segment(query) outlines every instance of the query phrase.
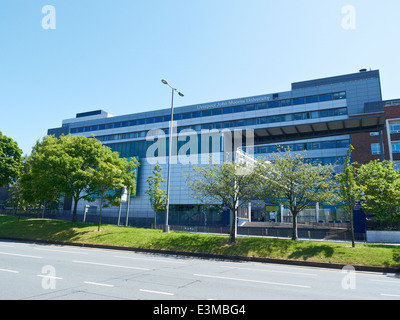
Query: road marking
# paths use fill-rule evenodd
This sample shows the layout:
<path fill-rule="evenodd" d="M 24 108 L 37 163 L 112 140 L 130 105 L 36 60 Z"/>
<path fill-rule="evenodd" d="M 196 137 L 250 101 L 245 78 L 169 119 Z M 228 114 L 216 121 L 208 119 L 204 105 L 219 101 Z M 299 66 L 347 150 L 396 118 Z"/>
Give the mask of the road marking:
<path fill-rule="evenodd" d="M 85 284 L 95 285 L 97 286 L 110 287 L 114 287 L 114 285 L 99 283 L 94 282 L 84 281 Z"/>
<path fill-rule="evenodd" d="M 159 294 L 164 295 L 173 296 L 174 294 L 172 293 L 164 292 L 149 290 L 144 289 L 140 289 L 139 291 L 149 293 Z"/>
<path fill-rule="evenodd" d="M 38 248 L 37 248 L 33 248 L 36 250 L 46 251 L 57 252 L 63 253 L 80 254 L 86 255 L 89 254 L 84 252 L 70 251 L 55 249 Z"/>
<path fill-rule="evenodd" d="M 198 274 L 194 274 L 194 276 L 211 278 L 218 279 L 228 280 L 237 281 L 248 282 L 266 284 L 273 285 L 284 286 L 293 287 L 306 288 L 310 289 L 312 287 L 308 286 L 293 284 L 283 283 L 271 282 L 256 280 L 245 279 L 237 278 L 226 277 L 218 276 L 206 275 Z"/>
<path fill-rule="evenodd" d="M 37 277 L 47 278 L 50 279 L 59 280 L 63 280 L 63 278 L 54 276 L 39 274 L 38 273 Z"/>
<path fill-rule="evenodd" d="M 95 265 L 104 266 L 117 268 L 121 268 L 137 270 L 149 271 L 152 269 L 137 267 L 126 266 L 118 265 L 106 264 L 102 263 L 92 262 L 82 261 L 74 260 L 71 262 L 76 263 L 86 264 Z"/>
<path fill-rule="evenodd" d="M 382 292 L 381 296 L 393 297 L 397 297 L 400 298 L 400 295 L 388 294 L 383 294 Z"/>
<path fill-rule="evenodd" d="M 305 273 L 295 272 L 284 271 L 274 270 L 258 269 L 248 268 L 244 268 L 228 266 L 220 266 L 223 268 L 237 269 L 241 270 L 256 271 L 265 272 L 280 273 L 297 275 L 308 276 L 319 276 L 316 274 Z"/>
<path fill-rule="evenodd" d="M 114 256 L 117 258 L 129 259 L 136 260 L 142 260 L 153 261 L 169 263 L 178 264 L 186 264 L 186 262 L 176 261 L 163 260 L 159 259 L 145 258 L 132 257 L 126 256 Z"/>
<path fill-rule="evenodd" d="M 388 283 L 395 285 L 400 285 L 400 281 L 398 280 L 376 280 L 372 279 L 369 281 L 373 282 L 377 282 Z"/>
<path fill-rule="evenodd" d="M 6 269 L 0 269 L 0 271 L 4 272 L 13 273 L 19 273 L 19 271 L 10 270 Z"/>
<path fill-rule="evenodd" d="M 22 257 L 32 258 L 41 259 L 42 259 L 42 257 L 36 256 L 26 255 L 20 254 L 8 253 L 4 252 L 0 252 L 0 254 L 7 255 Z"/>

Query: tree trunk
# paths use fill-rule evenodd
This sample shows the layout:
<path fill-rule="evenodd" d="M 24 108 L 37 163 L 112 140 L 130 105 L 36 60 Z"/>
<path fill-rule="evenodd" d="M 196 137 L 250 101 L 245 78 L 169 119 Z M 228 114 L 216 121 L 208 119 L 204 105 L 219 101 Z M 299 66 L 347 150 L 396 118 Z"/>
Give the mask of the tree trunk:
<path fill-rule="evenodd" d="M 292 214 L 293 218 L 293 222 L 292 239 L 293 241 L 297 241 L 298 239 L 297 221 L 297 212 L 293 212 Z"/>
<path fill-rule="evenodd" d="M 98 231 L 100 231 L 101 223 L 102 210 L 103 206 L 103 197 L 104 197 L 102 193 L 101 197 L 100 210 L 99 216 Z"/>
<path fill-rule="evenodd" d="M 355 248 L 355 241 L 354 226 L 354 222 L 353 207 L 350 212 L 350 217 L 351 231 L 352 243 L 352 247 Z"/>
<path fill-rule="evenodd" d="M 230 238 L 229 243 L 231 244 L 235 244 L 236 242 L 236 230 L 237 210 L 235 207 L 235 210 L 232 210 L 231 208 L 232 213 L 231 226 L 230 234 Z"/>
<path fill-rule="evenodd" d="M 156 224 L 157 216 L 157 212 L 158 211 L 154 210 L 154 229 L 156 229 Z"/>
<path fill-rule="evenodd" d="M 78 199 L 74 197 L 74 205 L 72 218 L 72 222 L 76 222 L 77 220 L 77 211 Z"/>

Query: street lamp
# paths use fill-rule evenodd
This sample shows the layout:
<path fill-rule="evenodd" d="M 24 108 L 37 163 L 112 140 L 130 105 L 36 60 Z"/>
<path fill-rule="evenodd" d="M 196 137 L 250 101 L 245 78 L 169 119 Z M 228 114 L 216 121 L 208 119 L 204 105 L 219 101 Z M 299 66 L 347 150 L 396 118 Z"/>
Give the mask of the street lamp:
<path fill-rule="evenodd" d="M 175 91 L 180 95 L 178 96 L 184 97 L 184 94 L 176 89 L 169 85 L 168 81 L 162 78 L 161 82 L 166 85 L 170 87 L 172 91 L 171 112 L 171 117 L 169 131 L 169 143 L 168 164 L 167 185 L 166 213 L 166 220 L 165 224 L 163 228 L 163 232 L 169 232 L 169 228 L 168 221 L 169 217 L 170 197 L 169 193 L 170 185 L 171 162 L 172 146 L 173 121 L 174 95 Z"/>

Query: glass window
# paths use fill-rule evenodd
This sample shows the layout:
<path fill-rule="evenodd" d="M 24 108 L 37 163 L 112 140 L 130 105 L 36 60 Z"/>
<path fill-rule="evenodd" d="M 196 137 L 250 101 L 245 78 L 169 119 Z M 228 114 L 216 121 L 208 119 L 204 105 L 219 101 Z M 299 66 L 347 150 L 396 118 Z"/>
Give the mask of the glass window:
<path fill-rule="evenodd" d="M 333 95 L 333 99 L 336 100 L 342 99 L 346 99 L 346 92 L 341 92 L 337 93 L 334 93 Z"/>
<path fill-rule="evenodd" d="M 156 124 L 157 123 L 163 122 L 163 117 L 156 117 L 155 120 Z"/>
<path fill-rule="evenodd" d="M 350 144 L 350 141 L 348 140 L 340 140 L 336 141 L 336 147 L 339 148 L 347 148 L 345 149 L 349 148 Z"/>
<path fill-rule="evenodd" d="M 280 107 L 280 102 L 278 101 L 273 101 L 268 103 L 268 108 L 276 108 Z"/>
<path fill-rule="evenodd" d="M 393 122 L 391 123 L 390 124 L 390 133 L 400 133 L 400 122 Z"/>
<path fill-rule="evenodd" d="M 320 102 L 327 101 L 331 101 L 332 99 L 332 94 L 323 94 L 325 95 L 321 95 L 319 96 Z"/>
<path fill-rule="evenodd" d="M 126 121 L 122 122 L 122 127 L 128 127 L 129 125 L 129 121 Z"/>
<path fill-rule="evenodd" d="M 305 144 L 301 143 L 297 144 L 295 144 L 295 151 L 300 151 L 305 150 Z"/>
<path fill-rule="evenodd" d="M 244 111 L 244 107 L 242 106 L 236 106 L 235 108 L 234 106 L 234 110 L 235 114 L 237 112 L 243 112 Z"/>
<path fill-rule="evenodd" d="M 291 104 L 291 99 L 284 99 L 286 100 L 281 100 L 281 106 L 283 107 L 290 106 Z"/>
<path fill-rule="evenodd" d="M 113 124 L 106 124 L 105 127 L 105 129 L 112 129 L 113 128 Z"/>
<path fill-rule="evenodd" d="M 325 117 L 329 117 L 330 115 L 330 114 L 329 110 L 321 110 L 319 113 L 321 118 Z"/>
<path fill-rule="evenodd" d="M 117 128 L 121 127 L 121 122 L 114 123 L 114 126 L 112 127 Z"/>
<path fill-rule="evenodd" d="M 151 124 L 155 122 L 155 119 L 153 118 L 148 118 L 147 120 L 146 118 L 146 123 L 149 124 Z"/>
<path fill-rule="evenodd" d="M 190 119 L 192 115 L 191 113 L 185 113 L 182 115 L 182 119 Z"/>
<path fill-rule="evenodd" d="M 220 115 L 222 113 L 221 109 L 213 109 L 212 111 L 212 115 Z"/>
<path fill-rule="evenodd" d="M 202 110 L 202 115 L 203 117 L 207 116 L 211 116 L 211 110 L 204 110 L 203 112 Z"/>
<path fill-rule="evenodd" d="M 84 130 L 84 132 L 90 132 L 91 131 L 91 127 L 85 127 Z"/>
<path fill-rule="evenodd" d="M 137 125 L 137 120 L 132 120 L 129 122 L 129 126 L 133 126 Z"/>
<path fill-rule="evenodd" d="M 98 130 L 98 126 L 96 125 L 91 127 L 91 131 L 97 131 Z"/>
<path fill-rule="evenodd" d="M 381 151 L 380 144 L 371 144 L 371 151 L 373 155 L 380 155 L 381 153 Z"/>
<path fill-rule="evenodd" d="M 164 116 L 163 119 L 164 122 L 169 122 L 171 120 L 171 116 L 169 114 L 168 116 Z"/>
<path fill-rule="evenodd" d="M 223 111 L 224 114 L 228 114 L 233 112 L 233 108 L 231 107 L 227 107 L 229 108 L 224 108 Z"/>
<path fill-rule="evenodd" d="M 245 126 L 245 120 L 238 120 L 235 122 L 235 126 L 239 127 L 244 126 Z"/>
<path fill-rule="evenodd" d="M 306 102 L 307 104 L 311 103 L 315 103 L 319 102 L 319 97 L 317 96 L 312 96 L 310 97 L 306 97 Z"/>
<path fill-rule="evenodd" d="M 290 114 L 282 116 L 284 117 L 284 121 L 293 121 L 294 117 L 294 115 L 293 114 Z"/>
<path fill-rule="evenodd" d="M 105 124 L 101 124 L 103 125 L 99 125 L 99 130 L 105 130 Z"/>
<path fill-rule="evenodd" d="M 304 104 L 304 98 L 295 98 L 297 99 L 293 99 L 293 105 L 297 105 Z"/>
<path fill-rule="evenodd" d="M 379 136 L 379 132 L 370 132 L 370 136 Z"/>
<path fill-rule="evenodd" d="M 199 111 L 195 112 L 192 113 L 192 118 L 197 118 L 201 117 L 201 112 Z"/>
<path fill-rule="evenodd" d="M 392 145 L 392 153 L 400 153 L 400 141 L 396 142 L 393 142 Z"/>
<path fill-rule="evenodd" d="M 267 109 L 267 104 L 265 103 L 261 103 L 256 105 L 256 109 L 259 110 Z"/>
<path fill-rule="evenodd" d="M 306 113 L 296 113 L 298 114 L 294 114 L 294 120 L 302 120 L 306 119 L 307 116 Z"/>
<path fill-rule="evenodd" d="M 348 108 L 342 108 L 338 109 L 338 114 L 341 115 L 347 115 L 348 114 L 347 109 Z"/>
<path fill-rule="evenodd" d="M 253 104 L 249 105 L 246 105 L 245 107 L 245 111 L 254 111 L 255 109 L 255 105 Z"/>
<path fill-rule="evenodd" d="M 77 128 L 72 128 L 70 131 L 71 134 L 74 134 L 78 132 Z"/>
<path fill-rule="evenodd" d="M 138 124 L 141 125 L 145 124 L 146 119 L 145 121 L 145 119 L 140 119 L 139 121 L 138 119 Z"/>
<path fill-rule="evenodd" d="M 174 114 L 173 118 L 174 116 L 174 121 L 177 120 L 181 120 L 182 118 L 182 114 Z"/>

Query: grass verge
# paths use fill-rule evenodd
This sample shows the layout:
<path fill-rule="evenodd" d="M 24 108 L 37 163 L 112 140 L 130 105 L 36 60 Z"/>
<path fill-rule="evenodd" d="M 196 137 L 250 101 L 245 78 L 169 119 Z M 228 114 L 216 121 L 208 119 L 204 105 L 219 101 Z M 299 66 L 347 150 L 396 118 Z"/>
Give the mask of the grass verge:
<path fill-rule="evenodd" d="M 54 220 L 25 218 L 19 218 L 12 216 L 0 216 L 0 237 L 84 243 L 120 246 L 136 248 L 142 248 L 218 254 L 237 256 L 268 258 L 357 265 L 395 267 L 400 267 L 400 246 L 396 246 L 365 244 L 356 244 L 356 248 L 351 248 L 351 244 L 313 241 L 300 241 L 294 242 L 290 240 L 263 238 L 255 238 L 239 237 L 236 245 L 228 245 L 228 237 L 224 236 L 175 232 L 166 233 L 156 230 L 127 227 L 119 227 L 111 225 L 103 225 L 100 232 L 97 231 L 97 225 Z"/>

